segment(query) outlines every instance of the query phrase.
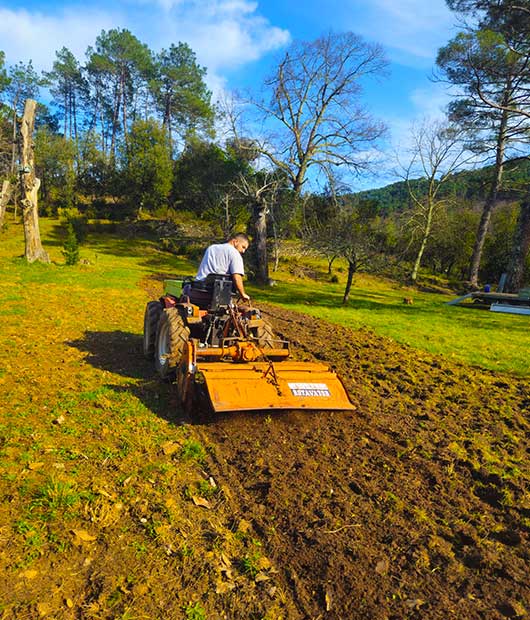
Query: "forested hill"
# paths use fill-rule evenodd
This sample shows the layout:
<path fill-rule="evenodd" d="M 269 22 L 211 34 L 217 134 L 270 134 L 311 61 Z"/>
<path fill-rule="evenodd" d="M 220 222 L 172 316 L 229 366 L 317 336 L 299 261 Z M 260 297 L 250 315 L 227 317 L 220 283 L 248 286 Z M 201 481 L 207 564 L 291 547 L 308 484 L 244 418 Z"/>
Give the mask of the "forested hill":
<path fill-rule="evenodd" d="M 456 200 L 473 203 L 484 201 L 493 172 L 493 166 L 487 166 L 479 169 L 462 171 L 451 176 L 441 188 L 441 193 L 445 196 L 453 196 Z M 401 210 L 409 206 L 409 196 L 406 181 L 400 181 L 380 188 L 353 193 L 354 200 L 376 202 L 379 211 L 387 213 Z M 502 190 L 499 195 L 499 199 L 517 201 L 520 197 L 520 192 L 525 186 L 530 175 L 530 159 L 520 159 L 507 164 Z M 425 179 L 415 179 L 410 182 L 417 194 L 422 195 L 422 186 L 427 184 Z"/>

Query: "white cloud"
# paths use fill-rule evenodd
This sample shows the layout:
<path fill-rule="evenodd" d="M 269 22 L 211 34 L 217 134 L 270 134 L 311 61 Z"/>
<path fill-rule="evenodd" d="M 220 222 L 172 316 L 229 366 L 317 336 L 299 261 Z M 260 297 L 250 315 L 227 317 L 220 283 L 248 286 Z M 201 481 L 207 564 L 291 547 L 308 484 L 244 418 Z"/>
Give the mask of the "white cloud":
<path fill-rule="evenodd" d="M 414 89 L 409 96 L 414 108 L 416 117 L 426 117 L 439 119 L 445 116 L 445 109 L 447 105 L 454 97 L 448 91 L 446 85 L 438 83 L 431 83 L 427 86 Z"/>
<path fill-rule="evenodd" d="M 95 39 L 102 29 L 109 29 L 116 20 L 111 15 L 95 10 L 86 10 L 85 12 L 65 10 L 61 15 L 46 15 L 41 12 L 30 13 L 26 10 L 11 10 L 0 7 L 0 48 L 6 53 L 6 62 L 11 65 L 19 61 L 26 62 L 31 59 L 36 70 L 50 69 L 55 56 L 55 52 L 65 46 L 69 48 L 79 60 L 83 60 L 86 49 L 88 45 L 94 44 Z"/>
<path fill-rule="evenodd" d="M 289 43 L 290 37 L 289 31 L 271 25 L 268 20 L 256 13 L 258 3 L 245 0 L 214 0 L 203 2 L 188 0 L 173 4 L 161 28 L 159 40 L 170 42 L 180 40 L 188 42 L 197 54 L 199 60 L 214 72 L 234 68 L 259 59 L 268 52 L 279 48 Z M 164 3 L 172 0 L 157 0 Z"/>
<path fill-rule="evenodd" d="M 50 69 L 55 57 L 55 52 L 66 45 L 80 61 L 84 61 L 86 48 L 94 43 L 102 29 L 127 28 L 155 51 L 181 41 L 188 43 L 197 55 L 199 63 L 207 68 L 207 84 L 216 97 L 226 86 L 225 72 L 258 60 L 264 55 L 285 45 L 290 41 L 289 31 L 274 26 L 258 12 L 257 2 L 249 0 L 123 0 L 114 4 L 112 10 L 93 4 L 91 9 L 78 6 L 64 7 L 51 14 L 51 9 L 30 11 L 0 8 L 0 49 L 5 52 L 7 64 L 31 60 L 37 70 Z"/>
<path fill-rule="evenodd" d="M 448 9 L 444 0 L 398 0 L 361 0 L 362 10 L 359 10 L 358 0 L 356 0 L 357 10 L 355 17 L 356 22 L 352 24 L 353 29 L 363 34 L 366 38 L 380 42 L 391 51 L 394 60 L 414 66 L 428 61 L 432 62 L 438 48 L 446 43 L 452 35 L 456 21 L 456 16 Z"/>

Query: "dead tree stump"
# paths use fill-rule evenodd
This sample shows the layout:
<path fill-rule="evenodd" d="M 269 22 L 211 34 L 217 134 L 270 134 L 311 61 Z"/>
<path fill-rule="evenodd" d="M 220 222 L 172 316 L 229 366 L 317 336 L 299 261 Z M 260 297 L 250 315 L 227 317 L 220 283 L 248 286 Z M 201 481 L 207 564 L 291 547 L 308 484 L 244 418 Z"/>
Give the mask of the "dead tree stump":
<path fill-rule="evenodd" d="M 37 261 L 50 263 L 49 256 L 42 246 L 38 218 L 38 200 L 37 195 L 40 184 L 40 180 L 35 175 L 33 135 L 35 119 L 36 101 L 28 98 L 25 102 L 24 112 L 20 128 L 19 150 L 20 154 L 20 177 L 22 200 L 24 232 L 25 238 L 25 257 L 29 263 Z"/>

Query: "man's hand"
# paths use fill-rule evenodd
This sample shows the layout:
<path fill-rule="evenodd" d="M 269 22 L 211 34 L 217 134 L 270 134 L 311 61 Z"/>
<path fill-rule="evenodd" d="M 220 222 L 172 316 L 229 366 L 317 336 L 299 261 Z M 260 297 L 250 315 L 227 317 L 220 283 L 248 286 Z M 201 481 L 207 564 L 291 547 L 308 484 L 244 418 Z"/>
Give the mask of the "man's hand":
<path fill-rule="evenodd" d="M 250 297 L 246 294 L 244 289 L 242 276 L 239 274 L 233 274 L 232 277 L 235 287 L 240 297 L 245 301 L 249 301 Z"/>

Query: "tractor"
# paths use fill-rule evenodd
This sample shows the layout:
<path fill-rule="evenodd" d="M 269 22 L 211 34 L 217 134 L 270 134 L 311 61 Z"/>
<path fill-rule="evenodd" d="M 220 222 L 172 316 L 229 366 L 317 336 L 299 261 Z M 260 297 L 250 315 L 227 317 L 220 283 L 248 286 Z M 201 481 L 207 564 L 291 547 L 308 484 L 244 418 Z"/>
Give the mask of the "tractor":
<path fill-rule="evenodd" d="M 204 281 L 194 281 L 189 278 L 164 281 L 164 293 L 159 300 L 147 302 L 144 318 L 143 349 L 145 357 L 154 360 L 155 368 L 161 379 L 175 383 L 181 406 L 192 415 L 197 408 L 206 406 L 215 412 L 282 409 L 346 410 L 354 408 L 340 379 L 327 365 L 320 363 L 292 361 L 289 342 L 276 338 L 270 325 L 262 316 L 261 311 L 250 304 L 242 304 L 233 293 L 231 276 L 211 275 Z"/>

